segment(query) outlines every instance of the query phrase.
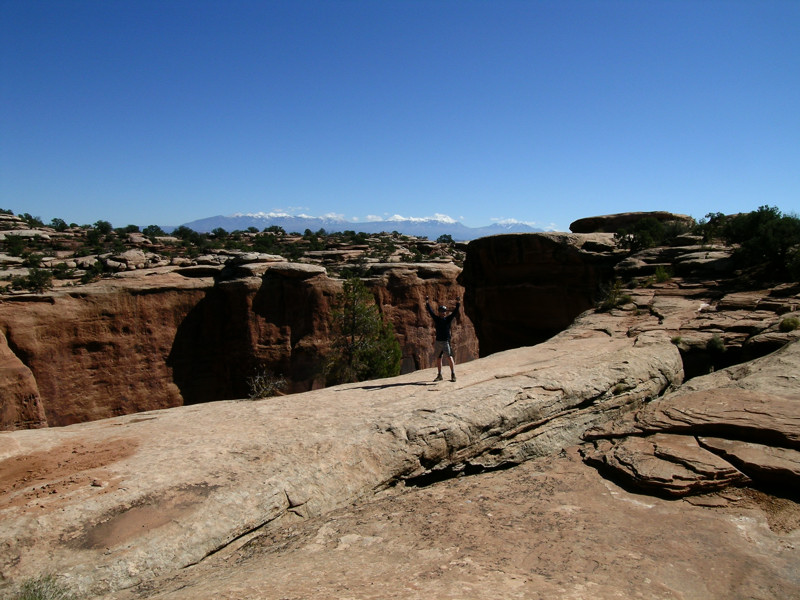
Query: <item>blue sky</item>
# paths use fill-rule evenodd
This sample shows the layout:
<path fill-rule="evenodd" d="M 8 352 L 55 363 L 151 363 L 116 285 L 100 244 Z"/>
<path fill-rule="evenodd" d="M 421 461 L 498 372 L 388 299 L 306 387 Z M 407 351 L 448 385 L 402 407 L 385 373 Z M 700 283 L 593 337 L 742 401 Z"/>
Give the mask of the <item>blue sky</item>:
<path fill-rule="evenodd" d="M 577 218 L 628 211 L 666 210 L 702 218 L 708 213 L 748 211 L 766 204 L 795 215 L 800 211 L 800 1 L 736 0 L 369 1 L 121 0 L 0 0 L 0 208 L 82 224 L 104 219 L 115 225 L 174 225 L 217 214 L 279 212 L 317 216 L 335 214 L 350 220 L 445 215 L 474 227 L 511 219 L 565 232 Z"/>

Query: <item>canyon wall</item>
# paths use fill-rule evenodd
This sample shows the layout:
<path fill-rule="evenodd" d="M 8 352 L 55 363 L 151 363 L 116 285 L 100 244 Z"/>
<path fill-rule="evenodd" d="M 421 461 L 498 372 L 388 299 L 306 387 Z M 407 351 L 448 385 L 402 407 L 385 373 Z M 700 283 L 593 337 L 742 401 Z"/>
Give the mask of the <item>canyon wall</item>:
<path fill-rule="evenodd" d="M 5 429 L 65 425 L 154 409 L 182 405 L 182 398 L 166 363 L 178 326 L 205 294 L 209 283 L 173 275 L 159 276 L 142 281 L 124 280 L 86 286 L 75 292 L 61 292 L 0 302 L 0 329 L 4 334 L 0 382 L 3 404 L 1 427 Z"/>
<path fill-rule="evenodd" d="M 11 297 L 0 303 L 0 429 L 10 429 L 65 425 L 149 410 L 248 396 L 248 378 L 263 370 L 287 379 L 288 392 L 306 391 L 324 386 L 323 364 L 330 345 L 329 319 L 334 298 L 341 289 L 342 280 L 329 278 L 321 266 L 279 261 L 260 265 L 261 276 L 246 270 L 231 275 L 221 269 L 190 270 L 158 269 L 138 272 L 84 286 L 54 290 L 46 294 Z M 403 351 L 403 373 L 432 366 L 433 325 L 423 306 L 428 294 L 433 302 L 457 300 L 464 293 L 456 281 L 460 269 L 451 263 L 373 264 L 364 277 L 381 310 L 392 323 Z M 456 360 L 461 363 L 478 357 L 477 343 L 471 321 L 462 315 L 453 328 Z"/>
<path fill-rule="evenodd" d="M 579 314 L 595 305 L 602 285 L 613 279 L 615 263 L 620 259 L 612 233 L 577 234 L 555 233 L 498 235 L 479 239 L 469 243 L 464 270 L 459 279 L 465 290 L 466 313 L 475 325 L 482 357 L 500 351 L 539 343 L 566 329 Z"/>

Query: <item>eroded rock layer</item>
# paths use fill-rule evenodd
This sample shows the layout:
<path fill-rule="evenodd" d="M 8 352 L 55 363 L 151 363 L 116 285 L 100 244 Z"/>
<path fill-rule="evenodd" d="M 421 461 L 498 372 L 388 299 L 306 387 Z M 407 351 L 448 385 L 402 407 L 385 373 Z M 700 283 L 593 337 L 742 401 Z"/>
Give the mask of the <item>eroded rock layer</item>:
<path fill-rule="evenodd" d="M 306 391 L 324 385 L 323 365 L 331 344 L 330 317 L 335 296 L 341 290 L 342 280 L 330 278 L 323 267 L 256 255 L 237 257 L 223 264 L 143 269 L 77 288 L 62 288 L 40 295 L 14 296 L 0 303 L 0 389 L 2 393 L 1 429 L 65 425 L 154 409 L 248 396 L 248 379 L 263 371 L 286 378 L 289 392 Z M 373 264 L 364 276 L 381 310 L 392 323 L 403 352 L 403 373 L 432 366 L 433 325 L 423 306 L 427 295 L 435 302 L 453 303 L 464 294 L 456 279 L 461 270 L 450 262 Z M 453 326 L 453 346 L 458 363 L 476 359 L 478 350 L 472 323 L 463 313 Z"/>

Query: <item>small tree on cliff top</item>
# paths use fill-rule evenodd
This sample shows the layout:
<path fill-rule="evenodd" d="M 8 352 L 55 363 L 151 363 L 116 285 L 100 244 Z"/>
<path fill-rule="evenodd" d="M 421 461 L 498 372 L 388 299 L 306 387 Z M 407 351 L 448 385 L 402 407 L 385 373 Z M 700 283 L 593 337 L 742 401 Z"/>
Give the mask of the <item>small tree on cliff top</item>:
<path fill-rule="evenodd" d="M 399 374 L 402 355 L 402 351 L 393 331 L 391 323 L 385 322 L 378 309 L 371 294 L 362 281 L 357 278 L 350 278 L 344 284 L 343 291 L 338 297 L 337 307 L 332 314 L 332 328 L 333 336 L 332 353 L 325 367 L 327 384 L 332 385 L 393 376 Z"/>

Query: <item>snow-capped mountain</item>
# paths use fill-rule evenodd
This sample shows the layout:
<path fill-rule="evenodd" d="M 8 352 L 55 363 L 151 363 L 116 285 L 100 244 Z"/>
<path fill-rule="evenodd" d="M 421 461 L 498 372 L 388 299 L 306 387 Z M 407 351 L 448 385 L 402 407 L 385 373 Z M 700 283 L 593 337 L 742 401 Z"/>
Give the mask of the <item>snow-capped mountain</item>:
<path fill-rule="evenodd" d="M 307 229 L 315 232 L 322 229 L 330 233 L 345 231 L 351 231 L 368 233 L 391 232 L 396 231 L 402 234 L 428 238 L 434 240 L 443 235 L 450 235 L 455 241 L 467 241 L 481 237 L 505 233 L 527 233 L 544 231 L 520 222 L 498 223 L 482 227 L 469 227 L 451 219 L 427 218 L 405 218 L 399 217 L 377 221 L 355 222 L 333 217 L 324 217 L 277 215 L 260 213 L 253 215 L 238 214 L 227 216 L 222 215 L 200 219 L 182 224 L 198 232 L 210 232 L 217 228 L 221 228 L 227 231 L 246 230 L 252 226 L 260 231 L 271 226 L 279 226 L 289 233 L 294 232 L 303 233 Z"/>

